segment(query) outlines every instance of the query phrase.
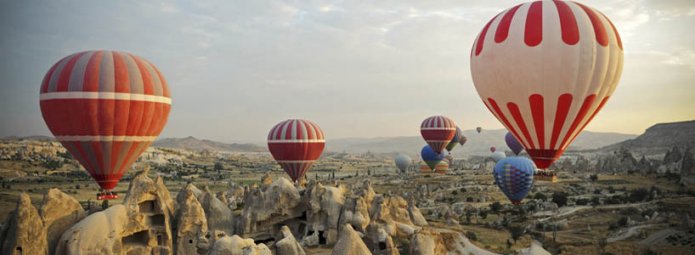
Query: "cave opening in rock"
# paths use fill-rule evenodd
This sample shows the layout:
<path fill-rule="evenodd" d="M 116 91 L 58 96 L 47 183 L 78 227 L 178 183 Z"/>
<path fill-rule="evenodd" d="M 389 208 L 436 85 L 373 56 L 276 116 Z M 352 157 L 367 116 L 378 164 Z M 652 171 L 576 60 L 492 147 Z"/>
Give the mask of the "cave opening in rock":
<path fill-rule="evenodd" d="M 307 218 L 307 213 L 305 210 L 300 217 L 297 219 L 304 221 L 305 221 L 309 218 Z"/>
<path fill-rule="evenodd" d="M 189 239 L 189 244 L 193 244 L 193 240 L 191 239 Z"/>
<path fill-rule="evenodd" d="M 155 211 L 155 204 L 153 200 L 149 200 L 138 204 L 140 211 L 140 213 L 154 213 Z"/>
<path fill-rule="evenodd" d="M 164 215 L 160 214 L 156 214 L 158 215 L 154 215 L 148 216 L 148 220 L 151 225 L 162 227 L 165 226 L 165 219 Z"/>
<path fill-rule="evenodd" d="M 319 243 L 319 245 L 326 245 L 326 239 L 324 235 L 324 231 L 318 231 Z"/>
<path fill-rule="evenodd" d="M 379 250 L 383 251 L 387 249 L 387 247 L 386 242 L 381 241 L 378 243 L 379 249 Z"/>
<path fill-rule="evenodd" d="M 254 239 L 254 243 L 257 244 L 262 244 L 260 243 L 268 244 L 272 242 L 275 242 L 275 238 L 271 237 L 270 238 L 262 239 Z"/>
<path fill-rule="evenodd" d="M 298 226 L 298 227 L 297 231 L 299 235 L 298 234 L 298 238 L 302 238 L 303 237 L 303 233 L 305 233 L 306 228 L 306 224 L 302 223 L 301 222 Z"/>
<path fill-rule="evenodd" d="M 122 238 L 122 242 L 125 244 L 132 244 L 147 245 L 149 241 L 149 235 L 148 230 L 144 230 L 139 232 L 138 232 L 131 234 L 133 235 L 126 236 Z"/>
<path fill-rule="evenodd" d="M 16 247 L 16 250 L 18 255 L 22 255 L 23 254 L 23 250 L 21 246 L 17 246 L 19 247 Z"/>

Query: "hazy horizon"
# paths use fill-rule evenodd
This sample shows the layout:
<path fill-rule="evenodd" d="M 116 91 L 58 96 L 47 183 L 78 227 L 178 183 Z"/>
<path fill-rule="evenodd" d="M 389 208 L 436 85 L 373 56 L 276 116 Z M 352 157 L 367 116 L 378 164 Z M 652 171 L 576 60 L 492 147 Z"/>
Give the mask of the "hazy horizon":
<path fill-rule="evenodd" d="M 388 1 L 369 3 L 348 2 L 335 4 L 264 2 L 251 1 L 231 4 L 221 1 L 176 4 L 165 2 L 65 2 L 0 1 L 0 31 L 4 36 L 0 40 L 0 77 L 4 77 L 0 85 L 0 136 L 51 135 L 41 117 L 38 100 L 40 82 L 48 68 L 61 58 L 75 52 L 93 49 L 108 49 L 128 51 L 148 59 L 162 71 L 172 92 L 172 110 L 161 138 L 190 136 L 224 142 L 262 142 L 272 126 L 286 118 L 307 118 L 319 124 L 329 139 L 407 136 L 418 136 L 420 121 L 431 115 L 441 114 L 451 117 L 466 131 L 481 126 L 486 129 L 502 129 L 501 125 L 482 104 L 472 83 L 468 57 L 474 39 L 488 20 L 501 11 L 523 1 L 492 1 L 476 0 L 463 3 L 454 1 Z M 695 1 L 620 0 L 609 2 L 594 0 L 582 2 L 601 11 L 612 20 L 622 37 L 625 50 L 624 70 L 619 86 L 605 107 L 587 127 L 589 131 L 640 134 L 652 124 L 695 119 L 695 95 L 692 91 L 692 83 L 695 79 L 695 37 L 689 25 L 695 24 Z"/>

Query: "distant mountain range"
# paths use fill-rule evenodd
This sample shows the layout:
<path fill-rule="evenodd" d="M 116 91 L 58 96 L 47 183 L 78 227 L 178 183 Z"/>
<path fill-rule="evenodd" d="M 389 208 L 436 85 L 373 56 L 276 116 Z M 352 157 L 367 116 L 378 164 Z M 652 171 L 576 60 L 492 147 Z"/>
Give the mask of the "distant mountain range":
<path fill-rule="evenodd" d="M 695 120 L 678 122 L 657 124 L 647 129 L 645 133 L 639 136 L 628 134 L 583 131 L 567 150 L 590 150 L 600 152 L 610 152 L 622 147 L 641 154 L 655 154 L 664 153 L 673 146 L 685 147 L 690 146 L 695 146 Z M 398 152 L 413 155 L 418 155 L 425 142 L 420 136 L 410 136 L 406 137 L 351 138 L 331 139 L 326 141 L 326 152 L 339 152 L 362 153 L 368 152 L 381 153 L 394 153 Z M 263 152 L 268 150 L 264 145 L 248 143 L 226 143 L 197 138 L 190 136 L 183 138 L 164 138 L 154 142 L 153 146 L 158 147 L 193 150 L 198 151 L 206 150 L 232 152 Z M 488 156 L 491 145 L 503 150 L 509 150 L 503 140 L 507 131 L 502 129 L 484 130 L 479 134 L 474 130 L 462 131 L 469 141 L 463 146 L 457 146 L 453 151 L 454 156 L 461 157 L 476 155 Z M 1 140 L 55 140 L 52 136 L 32 136 L 24 137 L 8 136 L 0 139 Z"/>
<path fill-rule="evenodd" d="M 368 151 L 378 153 L 382 153 L 399 152 L 413 155 L 418 154 L 426 142 L 419 136 L 410 136 L 408 137 L 359 138 L 334 139 L 326 141 L 326 146 L 328 151 L 362 153 Z M 483 130 L 480 134 L 473 130 L 469 130 L 463 131 L 463 135 L 467 137 L 467 142 L 463 147 L 457 146 L 453 151 L 453 155 L 459 157 L 473 155 L 488 155 L 491 146 L 504 150 L 509 150 L 504 141 L 504 137 L 507 132 L 505 129 Z M 587 150 L 596 149 L 637 137 L 636 135 L 626 134 L 583 131 L 567 150 Z"/>
<path fill-rule="evenodd" d="M 38 135 L 34 135 L 36 136 L 27 136 L 23 137 L 13 136 L 8 136 L 0 138 L 0 140 L 26 140 L 45 141 L 54 141 L 55 139 L 54 137 L 44 136 Z"/>
<path fill-rule="evenodd" d="M 659 154 L 664 153 L 674 146 L 685 147 L 695 147 L 695 120 L 691 120 L 689 121 L 667 123 L 663 123 L 657 124 L 648 128 L 645 133 L 635 138 L 624 141 L 601 148 L 601 150 L 610 151 L 623 147 L 635 152 L 642 154 Z"/>
<path fill-rule="evenodd" d="M 213 151 L 236 152 L 260 152 L 267 151 L 267 148 L 252 144 L 245 144 L 233 143 L 231 144 L 214 141 L 204 139 L 200 139 L 190 136 L 183 138 L 166 138 L 155 141 L 152 145 L 156 147 L 172 148 L 177 149 L 184 149 L 196 151 L 201 151 L 206 150 Z"/>

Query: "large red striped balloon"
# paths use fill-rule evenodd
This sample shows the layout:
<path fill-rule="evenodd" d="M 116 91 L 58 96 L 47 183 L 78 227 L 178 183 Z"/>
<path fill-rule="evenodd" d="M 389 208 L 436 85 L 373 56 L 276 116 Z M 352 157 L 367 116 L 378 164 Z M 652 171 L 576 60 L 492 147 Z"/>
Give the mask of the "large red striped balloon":
<path fill-rule="evenodd" d="M 524 147 L 539 168 L 546 168 L 557 159 L 604 105 L 617 86 L 622 71 L 623 61 L 622 43 L 617 31 L 609 19 L 597 10 L 578 3 L 566 1 L 536 1 L 515 6 L 500 13 L 485 26 L 472 47 L 471 56 L 471 72 L 476 89 L 488 108 Z"/>
<path fill-rule="evenodd" d="M 103 189 L 108 191 L 114 188 L 121 177 L 138 157 L 157 137 L 165 125 L 170 109 L 171 98 L 165 79 L 156 67 L 142 58 L 125 52 L 107 51 L 86 51 L 67 56 L 52 66 L 44 77 L 40 90 L 40 105 L 43 117 L 48 127 L 55 137 L 82 165 Z"/>
<path fill-rule="evenodd" d="M 420 127 L 421 134 L 424 139 L 430 146 L 435 152 L 440 153 L 445 149 L 448 144 L 456 134 L 456 129 L 457 127 L 454 121 L 447 117 L 438 115 L 436 116 L 432 116 L 424 120 L 421 124 L 421 129 Z"/>
<path fill-rule="evenodd" d="M 324 133 L 318 125 L 308 120 L 296 119 L 289 119 L 279 123 L 272 128 L 268 135 L 268 147 L 270 152 L 274 158 L 291 178 L 295 182 L 304 175 L 315 161 L 320 157 L 325 145 Z"/>

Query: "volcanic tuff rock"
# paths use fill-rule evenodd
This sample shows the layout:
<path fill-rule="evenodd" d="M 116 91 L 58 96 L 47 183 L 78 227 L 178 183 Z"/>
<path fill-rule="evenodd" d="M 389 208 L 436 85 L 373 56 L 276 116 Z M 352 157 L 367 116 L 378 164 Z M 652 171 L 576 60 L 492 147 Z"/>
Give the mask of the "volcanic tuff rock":
<path fill-rule="evenodd" d="M 355 230 L 360 231 L 365 231 L 370 222 L 369 207 L 364 198 L 360 196 L 361 197 L 353 197 L 347 198 L 343 209 L 342 216 L 340 224 L 348 224 L 352 225 Z"/>
<path fill-rule="evenodd" d="M 275 250 L 275 255 L 306 255 L 305 251 L 295 238 L 290 230 L 287 226 L 283 226 L 280 230 L 280 237 L 278 241 L 274 244 Z"/>
<path fill-rule="evenodd" d="M 206 187 L 205 190 L 202 201 L 200 201 L 203 208 L 207 217 L 208 225 L 208 229 L 211 231 L 221 231 L 228 235 L 234 234 L 234 227 L 233 214 L 231 210 L 221 201 Z"/>
<path fill-rule="evenodd" d="M 54 254 L 58 239 L 70 227 L 81 220 L 86 217 L 86 213 L 78 201 L 74 198 L 64 193 L 58 189 L 52 188 L 44 196 L 43 203 L 39 211 L 47 230 L 47 237 L 49 254 Z"/>
<path fill-rule="evenodd" d="M 299 192 L 287 178 L 282 177 L 277 179 L 269 186 L 265 190 L 257 187 L 251 187 L 245 196 L 244 203 L 245 205 L 240 217 L 238 233 L 267 232 L 272 232 L 272 228 L 277 224 L 285 220 L 301 216 L 304 211 L 300 205 L 301 199 Z"/>
<path fill-rule="evenodd" d="M 47 254 L 48 250 L 45 227 L 37 209 L 32 205 L 30 197 L 25 193 L 20 194 L 16 209 L 10 216 L 0 232 L 1 250 L 2 254 Z"/>
<path fill-rule="evenodd" d="M 260 244 L 256 245 L 253 239 L 248 238 L 246 239 L 240 237 L 236 235 L 232 236 L 226 236 L 221 238 L 215 242 L 208 255 L 272 255 L 272 253 L 268 247 L 264 244 Z"/>
<path fill-rule="evenodd" d="M 333 248 L 332 255 L 365 255 L 372 254 L 358 233 L 348 224 L 342 226 L 338 240 Z"/>
<path fill-rule="evenodd" d="M 51 245 L 46 244 L 52 235 L 66 229 L 56 243 L 55 250 L 58 255 L 85 254 L 271 254 L 271 248 L 276 254 L 305 255 L 304 246 L 308 247 L 321 245 L 321 249 L 333 248 L 333 254 L 399 254 L 398 244 L 408 244 L 411 254 L 492 254 L 474 246 L 460 232 L 441 228 L 430 227 L 414 203 L 414 196 L 410 194 L 411 202 L 391 193 L 376 194 L 368 181 L 353 189 L 336 182 L 325 184 L 312 181 L 305 187 L 297 187 L 284 177 L 269 183 L 242 188 L 231 184 L 230 189 L 215 195 L 206 188 L 204 193 L 190 183 L 176 197 L 178 208 L 174 208 L 174 203 L 161 177 L 151 180 L 145 170 L 135 175 L 131 182 L 123 204 L 118 204 L 80 220 L 84 212 L 73 198 L 57 190 L 49 190 L 39 214 L 25 193 L 19 198 L 17 210 L 0 231 L 4 254 L 12 254 L 20 246 L 24 254 L 46 254 Z M 244 197 L 244 208 L 239 216 L 232 218 L 233 213 L 219 197 L 227 200 Z M 440 186 L 433 189 L 435 195 L 454 186 Z M 254 242 L 268 242 L 270 247 L 260 244 Z"/>
<path fill-rule="evenodd" d="M 320 183 L 312 183 L 307 188 L 308 194 L 305 195 L 308 204 L 306 211 L 308 225 L 308 229 L 322 235 L 318 238 L 325 238 L 327 246 L 336 243 L 338 236 L 338 225 L 345 200 L 346 187 L 340 185 L 336 187 L 330 186 L 325 186 Z"/>
<path fill-rule="evenodd" d="M 153 254 L 172 254 L 172 235 L 169 226 L 174 211 L 173 203 L 167 189 L 163 185 L 162 181 L 159 177 L 154 181 L 147 177 L 147 169 L 135 175 L 131 182 L 123 204 L 113 206 L 103 211 L 90 215 L 67 230 L 61 237 L 56 248 L 56 254 Z"/>
<path fill-rule="evenodd" d="M 201 253 L 209 248 L 209 241 L 206 237 L 208 230 L 208 225 L 204 210 L 199 202 L 196 198 L 192 189 L 184 189 L 179 195 L 179 209 L 176 218 L 177 225 L 176 230 L 176 254 L 181 255 Z"/>
<path fill-rule="evenodd" d="M 439 229 L 428 229 L 430 228 L 419 231 L 411 237 L 410 254 L 419 255 L 448 254 L 465 254 L 488 255 L 494 255 L 496 254 L 479 248 L 474 245 L 459 232 Z"/>
<path fill-rule="evenodd" d="M 245 194 L 245 188 L 233 182 L 229 182 L 229 188 L 225 191 L 219 192 L 217 196 L 221 201 L 227 205 L 230 210 L 234 210 L 237 209 L 239 203 L 243 203 Z"/>
<path fill-rule="evenodd" d="M 177 194 L 176 200 L 176 204 L 179 205 L 186 200 L 186 196 L 184 191 L 190 191 L 192 194 L 199 202 L 203 200 L 204 192 L 199 189 L 194 185 L 192 183 L 188 183 L 182 191 Z"/>
<path fill-rule="evenodd" d="M 367 245 L 371 250 L 373 254 L 390 255 L 398 255 L 399 253 L 398 249 L 394 242 L 392 237 L 387 233 L 381 225 L 377 224 L 371 224 L 367 227 L 367 231 L 365 233 L 365 240 Z"/>

